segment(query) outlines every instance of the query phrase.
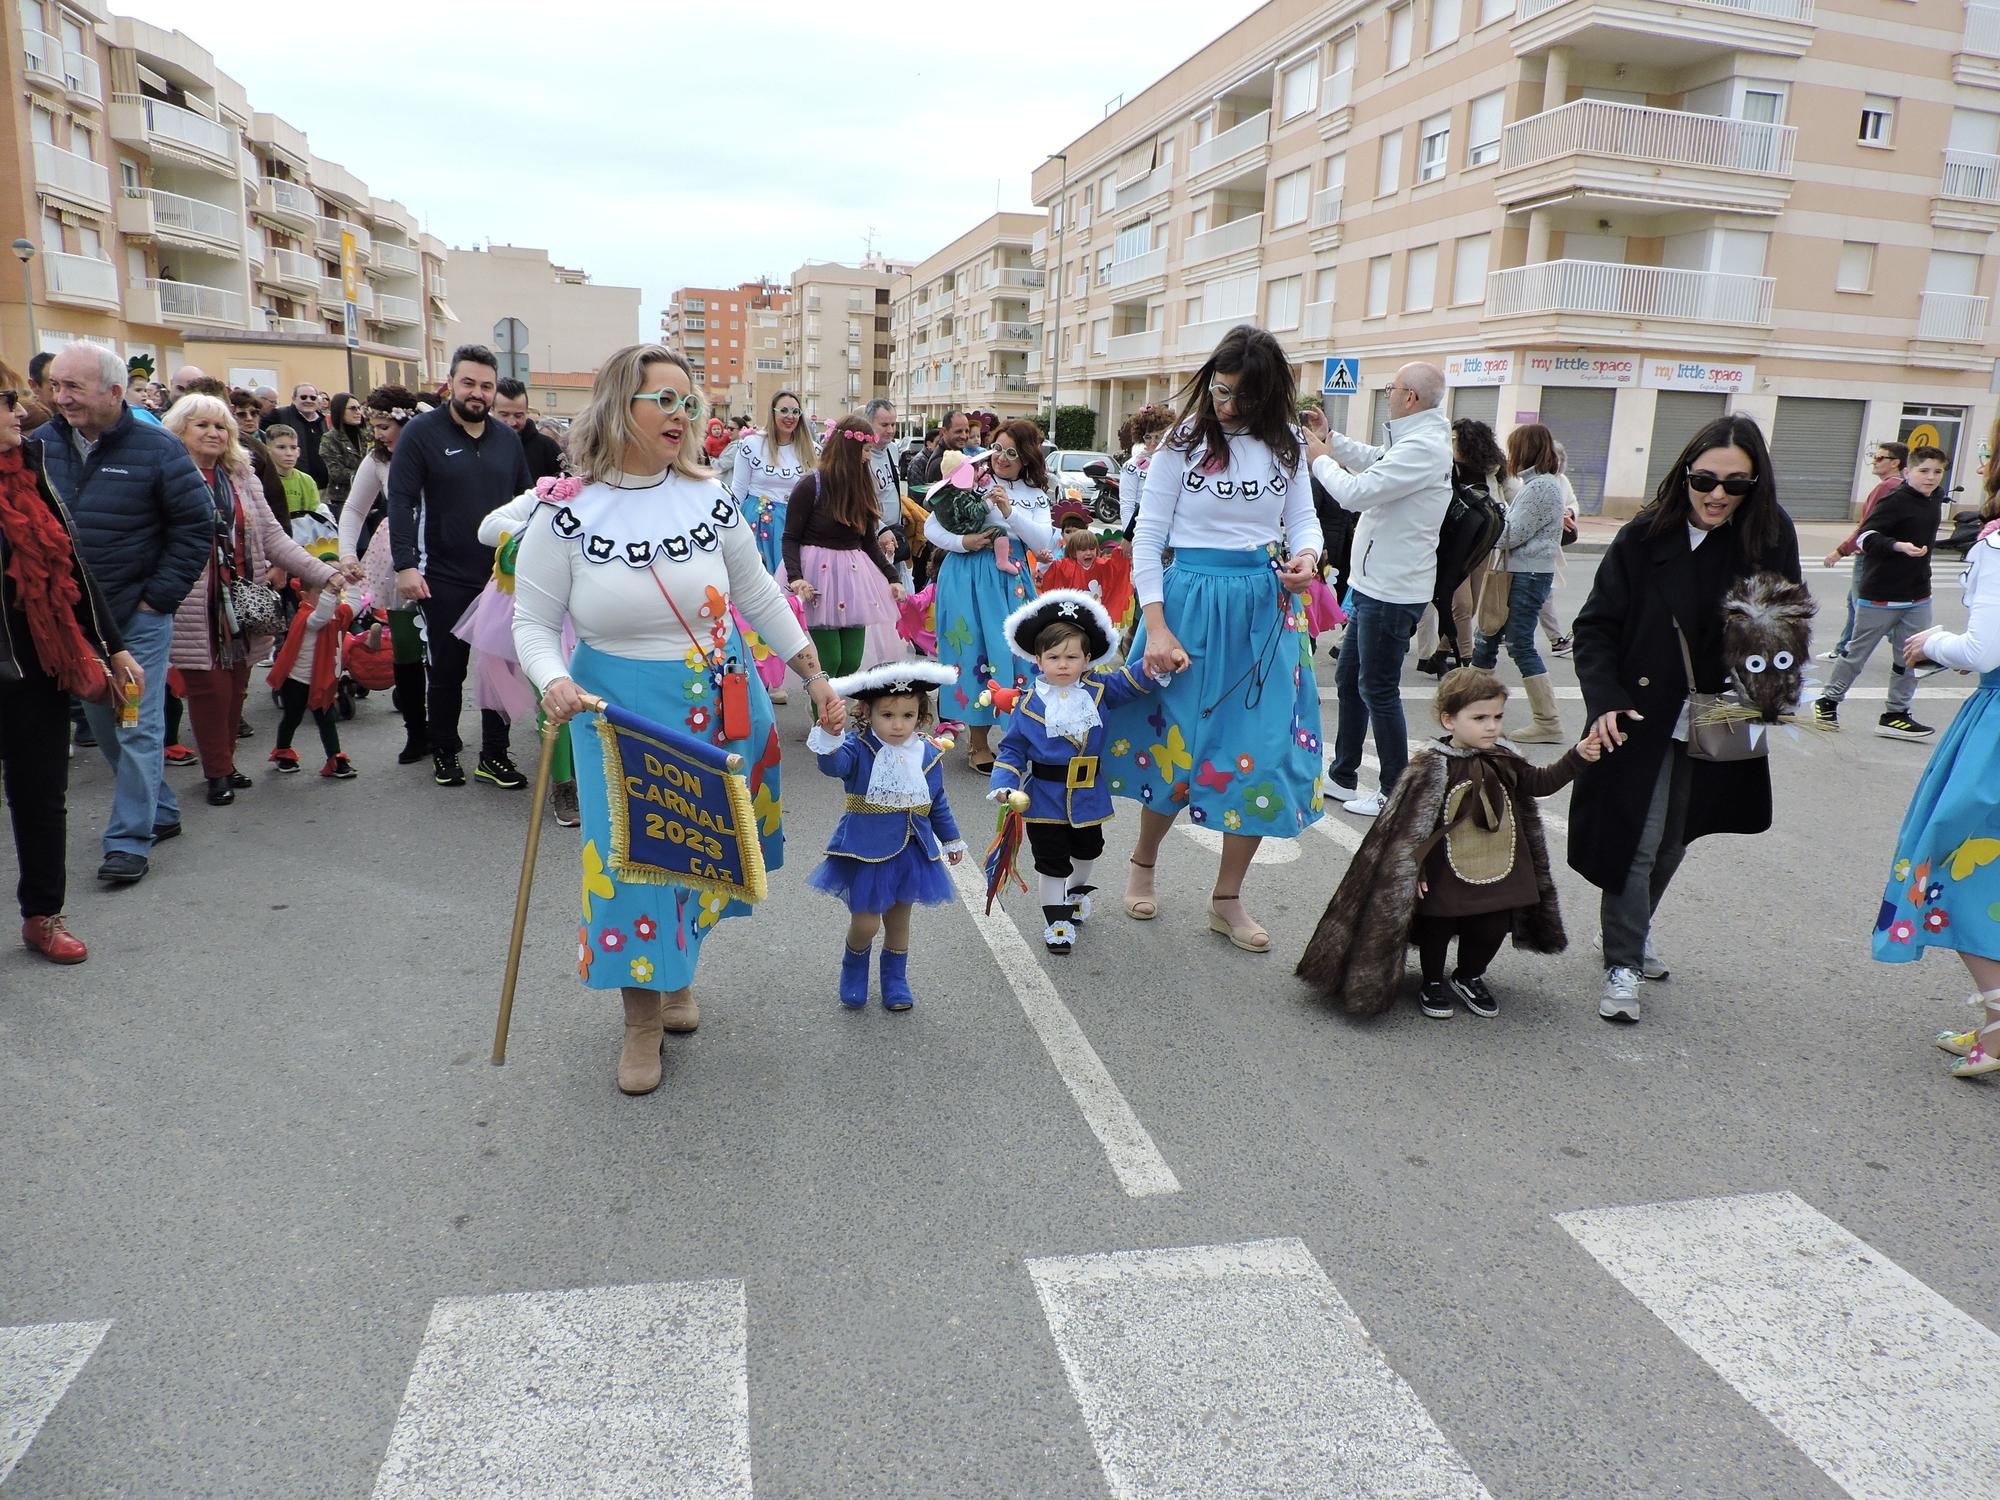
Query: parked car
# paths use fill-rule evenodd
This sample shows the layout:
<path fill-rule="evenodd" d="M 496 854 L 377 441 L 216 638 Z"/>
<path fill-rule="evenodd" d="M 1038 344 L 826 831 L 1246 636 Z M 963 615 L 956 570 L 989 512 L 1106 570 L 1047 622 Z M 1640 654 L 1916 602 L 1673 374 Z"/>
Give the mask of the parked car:
<path fill-rule="evenodd" d="M 1053 498 L 1058 502 L 1068 499 L 1082 503 L 1099 522 L 1116 522 L 1119 514 L 1118 497 L 1114 488 L 1100 483 L 1089 470 L 1101 464 L 1106 472 L 1115 472 L 1116 466 L 1108 454 L 1079 450 L 1050 449 L 1046 456 Z"/>

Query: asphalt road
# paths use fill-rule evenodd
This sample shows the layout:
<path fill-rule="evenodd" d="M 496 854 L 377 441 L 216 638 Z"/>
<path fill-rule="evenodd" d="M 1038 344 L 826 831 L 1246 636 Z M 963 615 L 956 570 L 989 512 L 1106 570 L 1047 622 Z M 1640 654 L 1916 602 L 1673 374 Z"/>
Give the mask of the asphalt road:
<path fill-rule="evenodd" d="M 1878 659 L 1856 687 L 1844 732 L 1777 743 L 1777 828 L 1694 846 L 1656 931 L 1673 971 L 1630 1030 L 1597 1019 L 1593 892 L 1560 869 L 1571 951 L 1496 962 L 1499 1019 L 1349 1021 L 1308 997 L 1289 971 L 1360 830 L 1269 845 L 1246 895 L 1277 941 L 1271 957 L 1235 952 L 1201 920 L 1213 856 L 1179 831 L 1160 866 L 1161 919 L 1129 923 L 1114 900 L 1132 816 L 1111 831 L 1111 897 L 1071 958 L 1047 958 L 1026 905 L 985 926 L 961 906 L 918 915 L 913 1014 L 844 1013 L 832 998 L 844 911 L 802 887 L 840 796 L 787 734 L 787 862 L 763 911 L 713 937 L 700 977 L 701 1031 L 669 1042 L 666 1086 L 645 1100 L 616 1093 L 617 1003 L 574 984 L 575 836 L 547 824 L 508 1066 L 487 1061 L 524 826 L 525 794 L 441 789 L 392 759 L 399 738 L 379 698 L 346 730 L 358 781 L 260 775 L 276 712 L 253 697 L 252 788 L 224 811 L 190 800 L 186 832 L 137 888 L 106 892 L 90 878 L 108 790 L 93 751 L 73 761 L 71 918 L 94 957 L 73 971 L 0 950 L 0 1491 L 8 1500 L 520 1495 L 1036 1496 L 1967 1497 L 2000 1493 L 1988 1427 L 2000 1393 L 1992 1279 L 2000 1237 L 1987 1186 L 1993 1087 L 1949 1079 L 1931 1033 L 1966 1017 L 1956 963 L 1874 966 L 1867 942 L 1896 828 L 1927 751 L 1866 734 L 1888 667 Z M 1918 716 L 1942 727 L 1968 683 L 1928 682 Z M 1573 614 L 1595 559 L 1579 557 L 1558 597 Z M 1941 622 L 1961 623 L 1952 569 L 1939 568 Z M 1836 618 L 1846 574 L 1813 577 Z M 962 767 L 950 779 L 964 817 L 978 793 Z"/>

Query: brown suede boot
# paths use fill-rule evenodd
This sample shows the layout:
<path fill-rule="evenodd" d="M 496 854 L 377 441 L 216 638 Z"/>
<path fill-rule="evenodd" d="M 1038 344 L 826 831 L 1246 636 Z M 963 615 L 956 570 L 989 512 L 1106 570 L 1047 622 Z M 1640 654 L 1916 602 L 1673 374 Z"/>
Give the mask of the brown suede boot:
<path fill-rule="evenodd" d="M 663 1037 L 661 1014 L 661 996 L 658 992 L 627 987 L 621 990 L 625 1013 L 624 1044 L 617 1071 L 618 1089 L 629 1095 L 644 1095 L 658 1088 L 662 1078 L 661 1052 Z"/>
<path fill-rule="evenodd" d="M 700 1012 L 690 989 L 684 989 L 664 996 L 661 1011 L 663 1029 L 670 1033 L 683 1034 L 695 1032 L 700 1022 Z"/>

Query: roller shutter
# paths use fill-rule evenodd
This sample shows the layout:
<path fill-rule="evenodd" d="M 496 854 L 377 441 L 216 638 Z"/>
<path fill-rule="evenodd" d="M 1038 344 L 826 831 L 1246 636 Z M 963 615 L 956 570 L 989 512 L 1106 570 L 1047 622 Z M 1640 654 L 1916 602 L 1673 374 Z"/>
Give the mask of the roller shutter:
<path fill-rule="evenodd" d="M 1708 422 L 1725 415 L 1727 397 L 1718 393 L 1659 391 L 1648 454 L 1644 501 L 1650 501 L 1683 447 Z"/>
<path fill-rule="evenodd" d="M 1779 397 L 1770 444 L 1779 502 L 1795 520 L 1847 521 L 1852 513 L 1852 499 L 1860 470 L 1865 403 L 1858 400 L 1793 397 Z"/>
<path fill-rule="evenodd" d="M 1481 421 L 1496 428 L 1499 402 L 1499 388 L 1492 386 L 1466 386 L 1453 389 L 1451 397 L 1451 416 L 1453 420 L 1470 419 Z"/>
<path fill-rule="evenodd" d="M 1566 471 L 1584 514 L 1601 514 L 1616 392 L 1606 389 L 1543 387 L 1540 397 L 1540 420 L 1566 448 Z"/>

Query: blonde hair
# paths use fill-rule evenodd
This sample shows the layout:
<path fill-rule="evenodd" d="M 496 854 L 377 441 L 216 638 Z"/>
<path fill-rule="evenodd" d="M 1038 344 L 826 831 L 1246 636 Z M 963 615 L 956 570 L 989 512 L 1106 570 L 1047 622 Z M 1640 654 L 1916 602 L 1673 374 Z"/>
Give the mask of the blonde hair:
<path fill-rule="evenodd" d="M 647 370 L 662 363 L 674 366 L 687 377 L 691 392 L 700 394 L 691 367 L 682 355 L 658 345 L 640 345 L 623 347 L 605 360 L 597 372 L 589 402 L 570 427 L 567 453 L 572 474 L 586 482 L 597 482 L 622 469 L 626 448 L 641 436 L 632 413 L 633 400 L 647 387 Z M 705 465 L 701 442 L 702 424 L 692 418 L 684 424 L 682 440 L 670 463 L 672 471 L 689 479 L 714 478 L 714 470 Z"/>
<path fill-rule="evenodd" d="M 817 457 L 811 427 L 802 398 L 790 390 L 780 390 L 773 397 L 767 409 L 767 425 L 763 435 L 763 445 L 768 467 L 776 468 L 780 461 L 776 408 L 779 401 L 788 397 L 800 408 L 800 414 L 791 444 L 801 451 L 799 455 L 802 469 L 813 467 Z"/>
<path fill-rule="evenodd" d="M 196 393 L 181 396 L 161 418 L 162 426 L 185 445 L 187 429 L 197 417 L 221 418 L 230 434 L 229 444 L 220 461 L 220 467 L 227 471 L 248 468 L 250 457 L 241 445 L 241 431 L 228 404 L 216 396 Z"/>

